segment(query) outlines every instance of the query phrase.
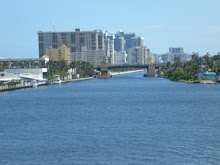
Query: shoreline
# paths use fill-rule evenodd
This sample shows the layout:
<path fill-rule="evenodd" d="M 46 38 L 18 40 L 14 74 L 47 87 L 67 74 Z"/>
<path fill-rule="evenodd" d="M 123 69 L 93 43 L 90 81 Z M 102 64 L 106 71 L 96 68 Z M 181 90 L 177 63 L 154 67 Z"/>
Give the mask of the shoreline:
<path fill-rule="evenodd" d="M 214 82 L 210 80 L 200 80 L 202 81 L 196 80 L 193 81 L 189 80 L 180 80 L 174 81 L 165 76 L 157 76 L 159 77 L 167 79 L 174 82 L 181 82 L 185 83 L 198 84 L 218 84 L 218 82 Z"/>
<path fill-rule="evenodd" d="M 126 74 L 140 72 L 145 71 L 143 69 L 141 70 L 128 71 L 120 72 L 113 72 L 112 71 L 111 76 L 121 75 L 122 74 Z"/>
<path fill-rule="evenodd" d="M 72 82 L 76 82 L 80 81 L 89 80 L 93 79 L 93 77 L 86 77 L 88 78 L 84 78 L 72 79 L 63 81 L 61 84 L 64 83 Z"/>
<path fill-rule="evenodd" d="M 47 84 L 43 84 L 39 85 L 36 87 L 32 85 L 24 85 L 24 86 L 20 84 L 19 84 L 15 86 L 8 86 L 10 87 L 6 86 L 8 87 L 2 86 L 0 86 L 0 93 L 3 92 L 12 91 L 21 89 L 30 88 L 36 88 L 44 86 L 57 85 L 55 84 L 51 84 L 45 83 Z M 62 83 L 75 82 L 89 80 L 93 79 L 93 77 L 89 77 L 87 78 L 82 78 L 76 79 L 66 80 L 61 83 L 62 85 Z"/>

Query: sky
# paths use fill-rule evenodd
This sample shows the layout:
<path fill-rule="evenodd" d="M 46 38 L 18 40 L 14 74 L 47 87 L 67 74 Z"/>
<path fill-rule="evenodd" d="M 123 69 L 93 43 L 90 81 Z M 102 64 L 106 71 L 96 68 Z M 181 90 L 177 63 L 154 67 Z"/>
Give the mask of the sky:
<path fill-rule="evenodd" d="M 74 31 L 76 27 L 86 31 L 95 30 L 107 30 L 108 32 L 115 33 L 120 30 L 127 32 L 135 32 L 137 36 L 143 36 L 145 40 L 145 45 L 155 54 L 167 53 L 170 47 L 184 47 L 185 52 L 189 53 L 196 52 L 203 56 L 205 53 L 216 54 L 220 51 L 220 11 L 219 13 L 220 0 L 132 0 L 64 0 L 60 1 L 56 0 L 0 0 L 0 57 L 9 58 L 27 58 L 38 57 L 38 42 L 37 31 L 54 31 L 53 25 L 57 31 Z"/>

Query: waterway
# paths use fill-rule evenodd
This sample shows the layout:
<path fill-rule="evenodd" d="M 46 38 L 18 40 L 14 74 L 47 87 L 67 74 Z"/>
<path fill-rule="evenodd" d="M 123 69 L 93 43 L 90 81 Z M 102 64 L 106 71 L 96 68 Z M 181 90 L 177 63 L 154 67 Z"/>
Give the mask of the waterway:
<path fill-rule="evenodd" d="M 109 79 L 95 79 L 86 81 L 18 90 L 8 92 L 0 93 L 0 164 L 5 165 L 43 164 L 86 165 L 184 165 L 220 165 L 220 85 L 191 84 L 179 82 L 172 82 L 166 79 L 160 78 L 143 78 L 143 72 L 129 74 L 119 75 Z"/>

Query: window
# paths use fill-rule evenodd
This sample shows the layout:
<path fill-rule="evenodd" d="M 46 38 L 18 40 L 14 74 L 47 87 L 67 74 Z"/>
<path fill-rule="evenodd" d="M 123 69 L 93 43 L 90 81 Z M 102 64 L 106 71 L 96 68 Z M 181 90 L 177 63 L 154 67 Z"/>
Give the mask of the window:
<path fill-rule="evenodd" d="M 80 44 L 85 44 L 85 38 L 84 37 L 80 37 Z"/>
<path fill-rule="evenodd" d="M 76 43 L 76 38 L 75 33 L 71 33 L 71 43 L 74 44 Z"/>
<path fill-rule="evenodd" d="M 71 52 L 76 52 L 76 47 L 71 47 Z"/>

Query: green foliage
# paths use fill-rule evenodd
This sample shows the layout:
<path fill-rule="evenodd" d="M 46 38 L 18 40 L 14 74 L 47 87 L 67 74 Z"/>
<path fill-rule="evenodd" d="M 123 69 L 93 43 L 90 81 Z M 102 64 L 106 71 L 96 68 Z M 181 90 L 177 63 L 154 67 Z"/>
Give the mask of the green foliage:
<path fill-rule="evenodd" d="M 174 81 L 183 80 L 190 80 L 194 81 L 198 80 L 198 76 L 197 75 L 198 71 L 211 71 L 219 73 L 220 71 L 220 56 L 219 54 L 212 57 L 211 58 L 208 52 L 204 57 L 199 57 L 198 53 L 193 53 L 191 62 L 190 60 L 184 63 L 181 63 L 179 59 L 175 59 L 173 64 L 169 63 L 168 63 L 160 70 L 159 75 L 167 77 Z"/>
<path fill-rule="evenodd" d="M 62 61 L 49 61 L 46 65 L 48 69 L 48 76 L 49 78 L 54 76 L 55 75 L 59 75 L 63 80 L 64 78 L 67 74 L 68 68 L 68 66 L 64 60 L 60 60 Z"/>
<path fill-rule="evenodd" d="M 71 62 L 68 66 L 64 60 L 60 60 L 62 61 L 49 61 L 46 65 L 48 69 L 48 79 L 52 79 L 54 75 L 58 75 L 62 78 L 60 79 L 64 79 L 65 76 L 67 76 L 67 71 L 71 68 L 75 68 L 77 73 L 80 74 L 80 77 L 85 77 L 92 76 L 94 74 L 94 70 L 93 65 L 87 62 L 74 62 L 76 61 Z"/>
<path fill-rule="evenodd" d="M 20 84 L 20 81 L 11 81 L 7 83 L 7 85 L 12 86 L 17 85 L 15 84 Z"/>

